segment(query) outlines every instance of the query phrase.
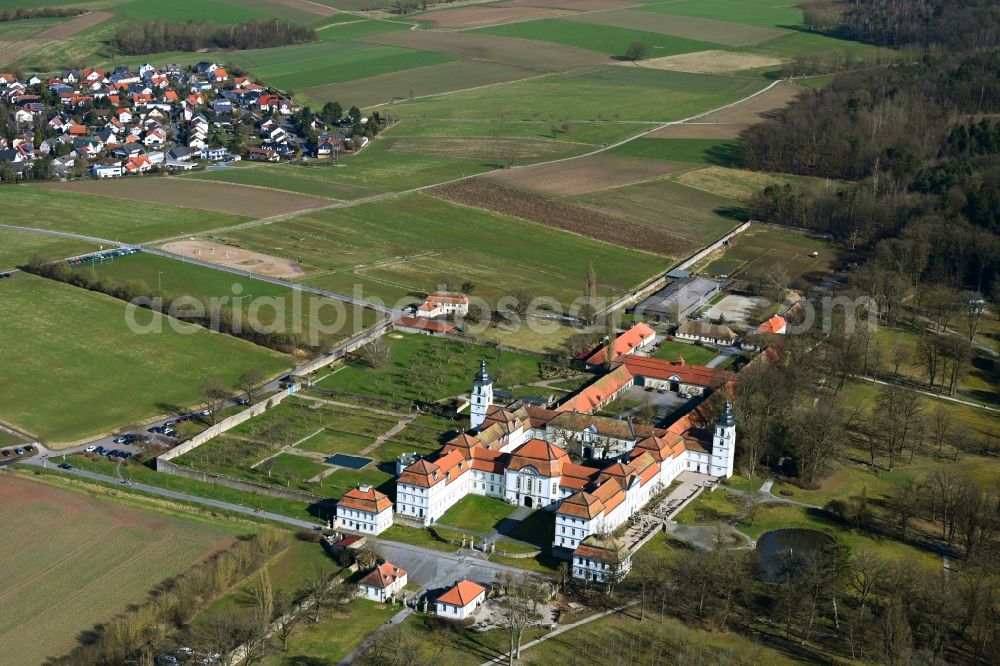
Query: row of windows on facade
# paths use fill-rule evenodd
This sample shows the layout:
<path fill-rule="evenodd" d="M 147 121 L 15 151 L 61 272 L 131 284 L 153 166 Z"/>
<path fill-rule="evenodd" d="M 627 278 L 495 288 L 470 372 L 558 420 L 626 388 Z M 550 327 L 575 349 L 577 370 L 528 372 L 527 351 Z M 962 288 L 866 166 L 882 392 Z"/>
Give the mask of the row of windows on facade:
<path fill-rule="evenodd" d="M 526 492 L 531 492 L 531 481 L 529 478 L 525 480 L 524 488 L 522 488 L 521 480 L 521 476 L 516 476 L 516 489 L 519 491 L 523 490 Z M 543 493 L 543 483 L 540 479 L 536 481 L 536 493 Z M 552 487 L 551 491 L 554 496 L 558 491 L 558 482 L 552 482 Z"/>

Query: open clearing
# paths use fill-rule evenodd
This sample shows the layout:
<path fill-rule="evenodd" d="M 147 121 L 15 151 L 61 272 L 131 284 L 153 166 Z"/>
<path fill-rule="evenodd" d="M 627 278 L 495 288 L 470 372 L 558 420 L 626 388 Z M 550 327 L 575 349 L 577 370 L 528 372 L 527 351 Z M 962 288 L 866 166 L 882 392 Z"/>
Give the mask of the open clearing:
<path fill-rule="evenodd" d="M 39 39 L 54 40 L 65 39 L 74 35 L 84 30 L 104 22 L 115 15 L 106 11 L 95 11 L 71 19 L 61 24 L 46 30 L 38 34 L 35 38 Z"/>
<path fill-rule="evenodd" d="M 641 11 L 714 19 L 770 28 L 794 29 L 802 26 L 802 10 L 796 7 L 793 2 L 782 3 L 771 0 L 670 0 L 670 2 L 644 4 Z"/>
<path fill-rule="evenodd" d="M 67 257 L 98 250 L 98 246 L 85 242 L 26 232 L 11 231 L 0 229 L 0 271 L 7 271 L 25 263 L 32 255 L 37 254 L 47 257 Z"/>
<path fill-rule="evenodd" d="M 648 59 L 626 64 L 632 64 L 647 68 L 669 70 L 697 73 L 724 73 L 780 65 L 782 61 L 773 57 L 751 54 L 714 50 L 707 50 L 690 53 Z"/>
<path fill-rule="evenodd" d="M 568 303 L 579 296 L 588 261 L 593 263 L 600 278 L 602 295 L 618 294 L 635 286 L 661 268 L 661 263 L 652 255 L 609 245 L 507 216 L 449 203 L 431 196 L 416 194 L 342 209 L 334 209 L 270 225 L 242 229 L 226 236 L 225 242 L 260 251 L 299 259 L 303 268 L 317 274 L 303 279 L 309 285 L 350 293 L 356 284 L 363 287 L 365 296 L 374 295 L 393 300 L 427 293 L 446 283 L 474 282 L 477 295 L 493 299 L 518 287 Z"/>
<path fill-rule="evenodd" d="M 538 194 L 552 196 L 568 196 L 642 182 L 662 177 L 689 167 L 684 164 L 616 156 L 604 154 L 597 154 L 567 161 L 500 171 L 486 176 L 486 179 Z"/>
<path fill-rule="evenodd" d="M 787 35 L 787 31 L 771 28 L 705 18 L 651 12 L 645 7 L 634 9 L 589 13 L 563 17 L 568 20 L 664 34 L 683 38 L 735 47 L 753 45 Z"/>
<path fill-rule="evenodd" d="M 4 645 L 4 662 L 11 664 L 37 664 L 72 649 L 78 634 L 126 609 L 129 604 L 141 601 L 161 580 L 176 575 L 208 555 L 226 547 L 239 530 L 212 523 L 135 508 L 7 474 L 0 485 L 0 564 L 0 644 Z"/>
<path fill-rule="evenodd" d="M 335 15 L 340 13 L 336 9 L 305 0 L 269 0 L 274 4 L 280 5 L 324 17 Z"/>
<path fill-rule="evenodd" d="M 107 432 L 120 426 L 200 403 L 200 384 L 209 373 L 229 387 L 243 371 L 254 367 L 271 376 L 291 366 L 289 358 L 244 341 L 180 323 L 144 309 L 135 315 L 136 322 L 146 325 L 162 324 L 162 332 L 132 332 L 126 319 L 126 304 L 110 297 L 46 279 L 20 273 L 0 284 L 0 321 L 4 321 L 4 343 L 0 347 L 0 367 L 4 368 L 5 381 L 0 386 L 0 419 L 42 438 L 52 446 Z"/>
<path fill-rule="evenodd" d="M 434 95 L 481 86 L 514 81 L 534 76 L 537 72 L 499 63 L 468 60 L 459 60 L 354 80 L 303 89 L 300 94 L 308 101 L 321 106 L 325 101 L 348 100 L 362 108 L 419 97 Z"/>
<path fill-rule="evenodd" d="M 672 178 L 676 182 L 728 198 L 745 202 L 769 185 L 782 184 L 786 182 L 782 177 L 752 171 L 716 166 L 711 166 L 681 173 Z"/>
<path fill-rule="evenodd" d="M 24 185 L 5 189 L 3 196 L 3 222 L 12 225 L 67 232 L 113 240 L 136 243 L 196 232 L 247 221 L 247 217 L 217 213 L 203 210 L 82 194 L 63 187 L 39 187 Z M 127 187 L 134 185 L 139 189 L 156 187 L 155 183 L 160 179 L 137 179 L 119 185 Z M 95 181 L 78 181 L 79 186 L 104 185 Z"/>
<path fill-rule="evenodd" d="M 541 72 L 560 72 L 587 65 L 606 63 L 607 59 L 599 54 L 584 49 L 476 32 L 435 32 L 411 30 L 380 35 L 366 40 L 381 44 L 418 49 L 431 50 L 465 57 L 511 65 Z"/>
<path fill-rule="evenodd" d="M 61 191 L 69 191 L 114 198 L 175 206 L 181 206 L 256 218 L 261 218 L 329 205 L 333 202 L 327 199 L 290 194 L 265 188 L 252 188 L 220 183 L 170 177 L 141 177 L 143 178 L 87 180 L 45 185 L 45 187 Z M 243 167 L 249 169 L 257 167 Z"/>
<path fill-rule="evenodd" d="M 161 248 L 169 252 L 218 264 L 223 266 L 242 269 L 257 274 L 282 278 L 293 278 L 301 276 L 304 272 L 295 262 L 265 254 L 201 240 L 186 240 L 164 244 Z"/>
<path fill-rule="evenodd" d="M 433 11 L 420 15 L 421 19 L 433 23 L 436 28 L 472 28 L 521 21 L 525 21 L 575 13 L 569 10 L 542 7 L 489 5 L 491 6 L 473 6 Z"/>
<path fill-rule="evenodd" d="M 736 139 L 743 130 L 751 125 L 761 121 L 776 111 L 785 108 L 799 95 L 808 90 L 792 81 L 781 81 L 770 89 L 747 100 L 726 108 L 699 117 L 691 122 L 670 126 L 647 135 L 654 138 L 700 139 Z"/>

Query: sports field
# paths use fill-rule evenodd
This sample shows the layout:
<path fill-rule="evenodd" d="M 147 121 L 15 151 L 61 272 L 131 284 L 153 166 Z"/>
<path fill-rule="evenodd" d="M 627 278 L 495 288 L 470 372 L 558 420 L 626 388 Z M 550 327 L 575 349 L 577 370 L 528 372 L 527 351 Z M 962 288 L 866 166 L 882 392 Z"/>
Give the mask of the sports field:
<path fill-rule="evenodd" d="M 126 200 L 104 196 L 94 196 L 52 186 L 38 187 L 28 185 L 4 189 L 4 224 L 67 232 L 111 240 L 135 243 L 186 234 L 247 221 L 246 217 L 191 208 Z M 104 184 L 91 181 L 79 181 L 84 188 Z M 136 183 L 141 190 L 144 183 Z M 131 181 L 120 185 L 133 185 Z"/>
<path fill-rule="evenodd" d="M 417 194 L 323 212 L 265 226 L 247 228 L 226 235 L 226 240 L 241 247 L 299 259 L 303 268 L 316 274 L 303 279 L 304 284 L 349 293 L 359 284 L 365 295 L 373 295 L 393 301 L 432 291 L 443 284 L 470 281 L 476 285 L 476 294 L 490 300 L 517 288 L 570 303 L 580 295 L 588 262 L 593 263 L 600 278 L 601 295 L 619 294 L 640 283 L 662 268 L 662 261 L 654 256 L 599 242 L 510 217 L 450 203 L 426 195 Z"/>
<path fill-rule="evenodd" d="M 0 418 L 56 446 L 109 431 L 122 425 L 200 403 L 200 383 L 208 376 L 215 376 L 228 386 L 245 370 L 255 368 L 273 376 L 291 366 L 290 359 L 250 343 L 193 326 L 182 326 L 178 332 L 164 317 L 145 310 L 136 315 L 136 322 L 153 325 L 163 324 L 161 333 L 136 334 L 128 328 L 125 304 L 110 297 L 19 272 L 13 279 L 0 282 L 0 321 L 4 321 L 4 344 L 0 346 L 0 362 L 6 380 L 0 387 Z"/>
<path fill-rule="evenodd" d="M 0 486 L 0 584 L 0 644 L 4 645 L 3 662 L 10 664 L 37 664 L 66 652 L 75 645 L 77 635 L 140 601 L 162 580 L 177 574 L 213 552 L 225 548 L 240 531 L 239 527 L 139 509 L 7 474 Z"/>

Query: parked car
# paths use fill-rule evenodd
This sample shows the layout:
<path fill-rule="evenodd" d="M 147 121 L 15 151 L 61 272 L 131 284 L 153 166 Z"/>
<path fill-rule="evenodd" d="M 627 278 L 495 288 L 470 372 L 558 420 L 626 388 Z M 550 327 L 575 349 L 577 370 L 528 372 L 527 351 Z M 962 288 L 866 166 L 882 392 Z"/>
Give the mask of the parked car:
<path fill-rule="evenodd" d="M 117 437 L 112 441 L 116 444 L 125 444 L 127 439 L 123 436 L 118 436 L 120 437 Z"/>
<path fill-rule="evenodd" d="M 244 406 L 249 405 L 250 402 L 248 398 L 244 397 L 238 397 L 234 399 L 234 402 L 238 405 Z"/>
<path fill-rule="evenodd" d="M 9 457 L 10 453 L 11 452 L 7 449 L 2 449 L 4 450 L 0 451 L 4 457 Z"/>
<path fill-rule="evenodd" d="M 0 279 L 9 279 L 12 277 L 11 273 L 7 272 L 3 272 L 5 273 L 0 273 Z"/>
<path fill-rule="evenodd" d="M 15 449 L 15 453 L 18 455 L 22 455 L 24 453 L 24 449 L 19 447 Z"/>
<path fill-rule="evenodd" d="M 85 447 L 85 452 L 89 453 L 93 453 L 97 450 L 97 446 L 92 445 Z"/>
<path fill-rule="evenodd" d="M 68 463 L 63 463 L 57 466 L 62 469 L 68 470 L 72 469 L 72 465 Z"/>

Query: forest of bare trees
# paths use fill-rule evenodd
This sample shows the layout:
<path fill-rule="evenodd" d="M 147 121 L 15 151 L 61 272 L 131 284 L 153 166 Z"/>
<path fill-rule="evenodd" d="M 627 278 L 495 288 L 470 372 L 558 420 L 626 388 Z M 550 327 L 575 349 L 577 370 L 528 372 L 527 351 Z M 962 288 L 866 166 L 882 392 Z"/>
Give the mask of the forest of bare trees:
<path fill-rule="evenodd" d="M 234 49 L 269 48 L 317 40 L 316 32 L 312 28 L 273 18 L 253 20 L 231 25 L 222 25 L 209 21 L 192 21 L 177 23 L 162 20 L 126 23 L 121 26 L 110 41 L 117 52 L 127 55 L 137 55 L 170 51 L 196 51 L 204 49 Z"/>

